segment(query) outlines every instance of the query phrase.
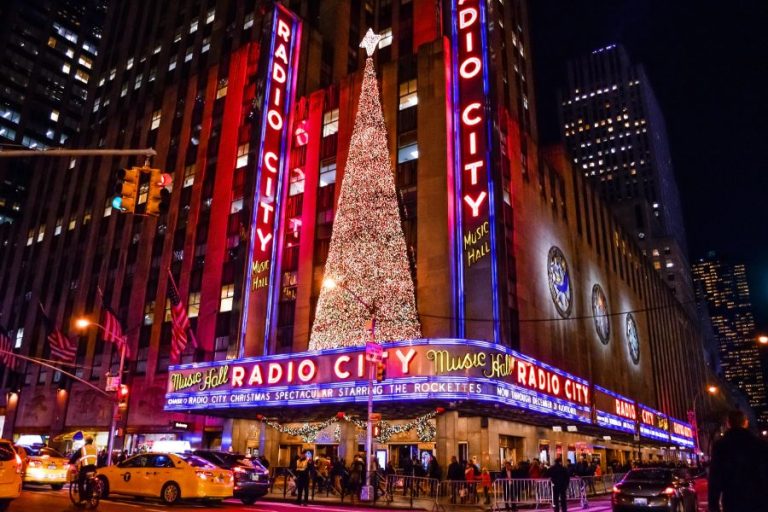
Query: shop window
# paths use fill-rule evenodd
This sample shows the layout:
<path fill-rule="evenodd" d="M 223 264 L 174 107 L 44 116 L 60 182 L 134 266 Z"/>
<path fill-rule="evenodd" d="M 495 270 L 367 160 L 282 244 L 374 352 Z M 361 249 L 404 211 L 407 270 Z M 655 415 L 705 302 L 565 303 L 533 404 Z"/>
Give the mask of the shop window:
<path fill-rule="evenodd" d="M 339 114 L 339 109 L 335 109 L 325 113 L 324 112 L 323 121 L 322 137 L 327 137 L 335 134 L 338 132 Z"/>
<path fill-rule="evenodd" d="M 415 106 L 418 104 L 417 85 L 417 80 L 414 79 L 400 84 L 399 89 L 399 110 L 404 110 Z"/>
<path fill-rule="evenodd" d="M 241 168 L 246 166 L 248 162 L 249 143 L 239 145 L 238 149 L 237 154 L 236 168 Z"/>
<path fill-rule="evenodd" d="M 418 143 L 411 143 L 398 149 L 398 164 L 404 163 L 413 160 L 417 159 L 419 155 L 418 147 Z"/>
<path fill-rule="evenodd" d="M 223 286 L 222 285 L 220 307 L 219 312 L 225 312 L 232 311 L 233 307 L 234 295 L 234 284 L 228 284 Z"/>
<path fill-rule="evenodd" d="M 319 178 L 319 187 L 325 187 L 334 184 L 336 181 L 336 164 L 335 160 L 321 164 Z"/>

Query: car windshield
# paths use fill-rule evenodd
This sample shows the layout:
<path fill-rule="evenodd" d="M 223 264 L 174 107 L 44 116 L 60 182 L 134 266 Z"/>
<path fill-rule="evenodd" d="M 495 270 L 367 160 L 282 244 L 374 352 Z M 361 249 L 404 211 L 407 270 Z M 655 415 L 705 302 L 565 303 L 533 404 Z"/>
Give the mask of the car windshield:
<path fill-rule="evenodd" d="M 46 447 L 38 448 L 28 447 L 24 447 L 24 448 L 28 456 L 45 456 L 57 458 L 65 458 L 61 453 L 54 449 Z"/>
<path fill-rule="evenodd" d="M 0 443 L 0 461 L 4 462 L 7 461 L 13 460 L 16 454 L 11 444 L 9 443 Z"/>
<path fill-rule="evenodd" d="M 178 456 L 186 461 L 190 465 L 193 467 L 208 468 L 212 469 L 216 467 L 213 464 L 199 456 L 188 454 L 182 454 Z"/>
<path fill-rule="evenodd" d="M 672 478 L 672 472 L 666 469 L 636 469 L 638 470 L 633 470 L 628 473 L 625 479 L 627 481 L 659 482 L 669 482 Z"/>

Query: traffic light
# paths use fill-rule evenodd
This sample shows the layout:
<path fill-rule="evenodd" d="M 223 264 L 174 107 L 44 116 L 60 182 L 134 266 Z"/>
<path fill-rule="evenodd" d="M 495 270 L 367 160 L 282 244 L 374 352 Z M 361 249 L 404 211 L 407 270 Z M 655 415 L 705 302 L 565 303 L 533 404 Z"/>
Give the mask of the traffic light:
<path fill-rule="evenodd" d="M 129 391 L 128 385 L 122 383 L 117 390 L 117 395 L 119 403 L 121 406 L 126 404 L 128 399 Z"/>
<path fill-rule="evenodd" d="M 171 175 L 162 173 L 159 169 L 150 169 L 150 178 L 148 190 L 146 214 L 156 216 L 167 212 L 170 201 L 170 192 L 165 188 L 171 185 L 172 180 Z"/>
<path fill-rule="evenodd" d="M 372 430 L 372 436 L 376 438 L 378 438 L 381 434 L 381 426 L 378 422 L 373 425 Z"/>
<path fill-rule="evenodd" d="M 112 202 L 113 207 L 127 213 L 133 213 L 135 209 L 139 183 L 140 171 L 136 166 L 131 168 L 121 169 L 117 172 L 117 180 L 116 191 L 119 195 L 114 198 Z"/>
<path fill-rule="evenodd" d="M 376 375 L 375 380 L 378 381 L 382 381 L 386 379 L 386 365 L 382 362 L 378 362 L 376 365 Z"/>

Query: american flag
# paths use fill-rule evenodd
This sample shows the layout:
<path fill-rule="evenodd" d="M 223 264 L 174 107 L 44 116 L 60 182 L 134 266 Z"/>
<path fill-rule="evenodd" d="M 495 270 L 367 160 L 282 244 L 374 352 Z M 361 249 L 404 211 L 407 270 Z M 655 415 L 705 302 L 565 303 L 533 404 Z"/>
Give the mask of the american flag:
<path fill-rule="evenodd" d="M 67 363 L 74 363 L 77 352 L 77 342 L 65 336 L 45 314 L 43 314 L 43 320 L 46 326 L 48 332 L 47 336 L 50 346 L 50 352 L 51 358 Z"/>
<path fill-rule="evenodd" d="M 194 334 L 191 330 L 190 323 L 185 306 L 182 302 L 172 275 L 168 274 L 171 280 L 171 285 L 169 288 L 169 298 L 171 305 L 172 327 L 171 360 L 178 362 L 188 343 L 195 350 L 198 345 Z"/>
<path fill-rule="evenodd" d="M 117 347 L 121 349 L 125 346 L 125 354 L 126 358 L 129 357 L 130 353 L 127 343 L 127 338 L 123 331 L 122 327 L 114 311 L 105 304 L 103 307 L 104 311 L 104 324 L 103 322 L 104 333 L 103 340 L 114 343 Z"/>
<path fill-rule="evenodd" d="M 3 353 L 0 353 L 0 361 L 11 370 L 15 370 L 17 366 L 18 362 L 17 358 L 13 354 L 13 346 L 7 331 L 2 327 L 0 325 L 0 349 Z"/>

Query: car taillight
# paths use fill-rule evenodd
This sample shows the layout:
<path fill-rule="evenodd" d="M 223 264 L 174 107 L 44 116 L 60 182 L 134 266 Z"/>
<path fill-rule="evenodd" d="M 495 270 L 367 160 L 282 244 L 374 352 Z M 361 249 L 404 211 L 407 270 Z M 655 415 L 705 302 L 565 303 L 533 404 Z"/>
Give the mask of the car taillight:
<path fill-rule="evenodd" d="M 68 463 L 64 463 L 63 465 L 63 469 L 66 471 L 68 471 L 70 467 L 70 464 Z"/>
<path fill-rule="evenodd" d="M 673 487 L 666 487 L 661 493 L 667 496 L 671 496 L 674 495 L 676 491 L 675 490 Z"/>
<path fill-rule="evenodd" d="M 616 494 L 621 492 L 621 488 L 618 486 L 614 485 L 612 489 L 612 493 Z"/>

